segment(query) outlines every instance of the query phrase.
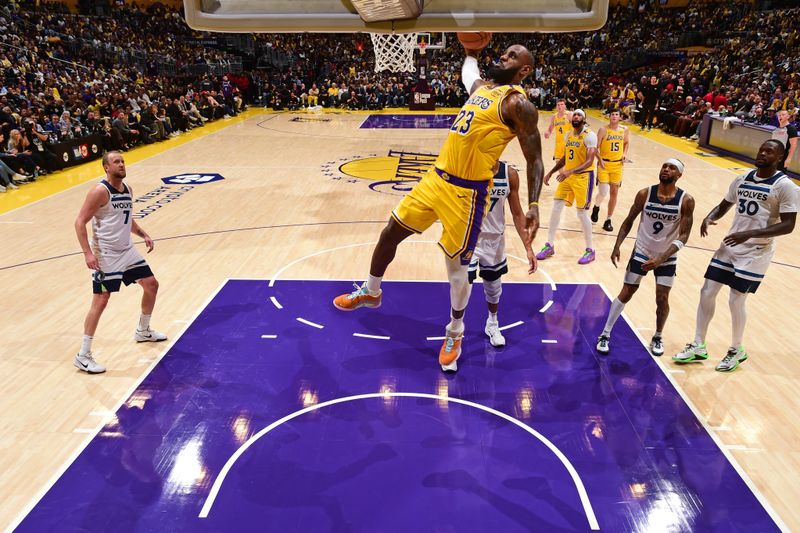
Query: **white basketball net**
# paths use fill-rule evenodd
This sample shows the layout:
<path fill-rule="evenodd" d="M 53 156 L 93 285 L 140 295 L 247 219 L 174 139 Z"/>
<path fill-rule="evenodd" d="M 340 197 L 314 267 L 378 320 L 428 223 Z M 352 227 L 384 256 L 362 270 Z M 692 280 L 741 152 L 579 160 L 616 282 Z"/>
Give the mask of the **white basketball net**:
<path fill-rule="evenodd" d="M 416 46 L 417 33 L 401 34 L 382 34 L 370 33 L 375 53 L 375 72 L 379 72 L 387 70 L 394 72 L 413 72 L 416 70 L 414 64 L 414 50 Z"/>

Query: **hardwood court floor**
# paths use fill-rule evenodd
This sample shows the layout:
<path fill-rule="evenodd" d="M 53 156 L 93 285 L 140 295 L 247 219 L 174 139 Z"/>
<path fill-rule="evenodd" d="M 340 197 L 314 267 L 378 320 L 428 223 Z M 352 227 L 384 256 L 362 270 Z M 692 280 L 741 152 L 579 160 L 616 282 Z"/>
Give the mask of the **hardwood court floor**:
<path fill-rule="evenodd" d="M 412 177 L 440 149 L 446 129 L 359 129 L 366 117 L 363 113 L 273 114 L 264 113 L 129 165 L 127 181 L 136 197 L 149 196 L 141 205 L 141 225 L 156 239 L 156 251 L 146 256 L 162 285 L 152 325 L 175 338 L 225 278 L 269 278 L 285 267 L 281 278 L 362 280 L 367 272 L 371 247 L 400 194 L 389 181 L 398 174 Z M 0 502 L 0 528 L 12 525 L 137 384 L 166 346 L 135 344 L 132 339 L 138 313 L 140 290 L 130 287 L 113 297 L 93 342 L 96 356 L 110 371 L 98 377 L 81 374 L 72 366 L 90 296 L 90 279 L 74 235 L 73 221 L 91 183 L 84 183 L 0 216 L 3 248 L 0 269 L 3 320 L 0 324 Z M 730 327 L 726 290 L 720 295 L 709 337 L 712 359 L 701 365 L 677 368 L 668 359 L 692 337 L 699 290 L 708 260 L 729 227 L 731 214 L 704 239 L 699 238 L 699 222 L 724 193 L 735 174 L 718 158 L 697 156 L 691 146 L 656 133 L 645 135 L 631 135 L 630 159 L 614 223 L 618 227 L 638 189 L 656 182 L 662 161 L 677 154 L 687 165 L 680 185 L 696 198 L 695 228 L 688 246 L 680 253 L 679 276 L 671 298 L 671 316 L 665 333 L 667 353 L 659 362 L 789 528 L 800 529 L 800 490 L 794 480 L 800 472 L 800 452 L 795 451 L 800 404 L 794 391 L 800 372 L 793 330 L 797 306 L 794 288 L 800 285 L 799 232 L 779 239 L 774 262 L 760 291 L 748 301 L 749 320 L 745 340 L 751 358 L 732 375 L 719 374 L 712 369 L 727 347 Z M 597 282 L 617 293 L 624 273 L 607 261 L 615 236 L 594 228 L 598 260 L 585 268 L 575 264 L 584 244 L 574 213 L 565 209 L 555 257 L 541 264 L 542 272 L 529 279 L 521 262 L 512 261 L 509 281 Z M 441 253 L 434 244 L 439 230 L 435 227 L 401 248 L 386 279 L 444 280 Z M 625 312 L 647 340 L 654 325 L 653 279 L 649 277 Z M 164 188 L 161 178 L 186 173 L 220 173 L 224 181 Z M 524 160 L 515 141 L 502 158 L 524 170 Z M 544 188 L 541 219 L 546 227 L 553 186 Z M 508 239 L 510 255 L 525 255 L 511 232 Z M 544 142 L 546 168 L 551 168 L 552 139 Z M 547 234 L 544 227 L 535 241 L 541 246 Z M 318 305 L 327 306 L 332 295 L 324 295 Z M 549 115 L 542 115 L 539 126 L 546 127 Z M 632 241 L 627 242 L 622 255 L 630 253 Z M 589 118 L 595 131 L 602 121 Z"/>

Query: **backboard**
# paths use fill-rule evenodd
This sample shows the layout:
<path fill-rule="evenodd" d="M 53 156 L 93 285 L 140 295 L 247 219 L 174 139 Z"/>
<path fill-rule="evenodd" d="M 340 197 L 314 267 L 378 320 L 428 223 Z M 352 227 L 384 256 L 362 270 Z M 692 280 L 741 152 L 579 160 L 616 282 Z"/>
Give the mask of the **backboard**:
<path fill-rule="evenodd" d="M 602 27 L 606 22 L 609 0 L 426 0 L 421 15 L 415 19 L 367 23 L 362 19 L 350 0 L 184 0 L 186 19 L 189 26 L 197 30 L 232 32 L 325 32 L 329 33 L 346 32 L 397 33 L 475 31 L 510 32 L 563 32 L 592 30 Z"/>

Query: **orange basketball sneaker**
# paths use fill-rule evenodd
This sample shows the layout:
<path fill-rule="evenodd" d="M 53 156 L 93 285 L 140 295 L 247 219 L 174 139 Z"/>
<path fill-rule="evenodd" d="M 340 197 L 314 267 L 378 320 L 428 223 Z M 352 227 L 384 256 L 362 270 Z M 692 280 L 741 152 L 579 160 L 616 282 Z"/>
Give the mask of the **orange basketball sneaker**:
<path fill-rule="evenodd" d="M 463 336 L 463 331 L 457 333 L 447 330 L 447 335 L 440 350 L 439 361 L 443 371 L 448 372 L 457 372 L 457 361 L 461 354 L 461 344 Z"/>
<path fill-rule="evenodd" d="M 338 309 L 344 311 L 352 311 L 362 307 L 376 308 L 380 307 L 382 298 L 382 291 L 375 296 L 369 294 L 365 283 L 360 286 L 354 284 L 356 290 L 348 294 L 344 294 L 336 297 L 333 301 L 333 305 Z"/>

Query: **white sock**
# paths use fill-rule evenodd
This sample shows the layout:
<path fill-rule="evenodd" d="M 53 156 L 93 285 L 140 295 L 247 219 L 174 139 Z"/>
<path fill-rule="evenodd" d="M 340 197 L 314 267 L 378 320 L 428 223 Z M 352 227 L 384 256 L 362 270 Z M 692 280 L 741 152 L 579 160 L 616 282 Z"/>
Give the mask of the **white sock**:
<path fill-rule="evenodd" d="M 92 336 L 84 335 L 82 341 L 81 347 L 78 355 L 85 355 L 91 352 L 91 346 L 93 338 Z"/>
<path fill-rule="evenodd" d="M 492 313 L 490 312 L 488 316 L 488 321 L 497 324 L 498 322 L 498 314 L 496 313 Z"/>
<path fill-rule="evenodd" d="M 660 331 L 656 331 L 654 335 L 654 338 L 662 338 L 662 332 Z"/>
<path fill-rule="evenodd" d="M 447 326 L 447 330 L 454 333 L 460 333 L 464 331 L 464 325 L 463 318 L 457 318 L 453 317 L 451 312 L 451 321 Z"/>
<path fill-rule="evenodd" d="M 746 293 L 742 293 L 731 288 L 729 302 L 732 320 L 732 342 L 731 347 L 739 349 L 743 342 L 743 336 L 747 317 L 745 304 L 746 298 Z"/>
<path fill-rule="evenodd" d="M 549 223 L 548 236 L 548 242 L 554 246 L 556 232 L 560 223 L 561 212 L 565 204 L 564 201 L 556 200 L 553 204 L 553 209 L 552 209 Z"/>
<path fill-rule="evenodd" d="M 609 337 L 615 323 L 623 311 L 625 306 L 617 297 L 612 302 L 606 324 L 602 334 Z"/>
<path fill-rule="evenodd" d="M 376 296 L 381 293 L 381 288 L 380 290 L 382 280 L 382 276 L 379 277 L 370 275 L 369 274 L 366 284 L 368 292 L 372 296 Z"/>
<path fill-rule="evenodd" d="M 149 329 L 150 321 L 152 315 L 148 315 L 142 314 L 140 316 L 138 328 L 139 331 L 145 331 Z"/>
<path fill-rule="evenodd" d="M 706 279 L 701 290 L 700 300 L 697 311 L 696 326 L 696 330 L 694 342 L 698 345 L 704 343 L 710 323 L 714 315 L 717 294 L 723 285 L 718 282 Z"/>
<path fill-rule="evenodd" d="M 593 248 L 592 233 L 592 226 L 588 211 L 583 209 L 577 209 L 577 215 L 582 227 L 583 232 L 586 244 L 586 248 L 591 249 Z"/>

